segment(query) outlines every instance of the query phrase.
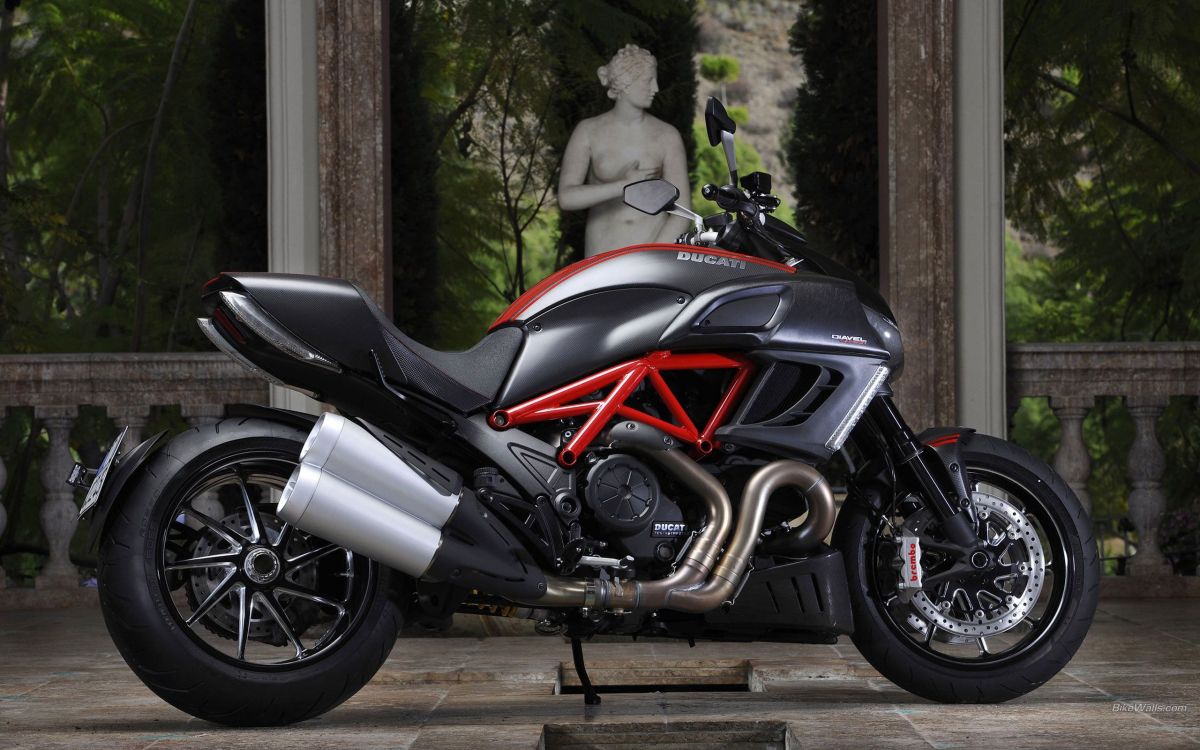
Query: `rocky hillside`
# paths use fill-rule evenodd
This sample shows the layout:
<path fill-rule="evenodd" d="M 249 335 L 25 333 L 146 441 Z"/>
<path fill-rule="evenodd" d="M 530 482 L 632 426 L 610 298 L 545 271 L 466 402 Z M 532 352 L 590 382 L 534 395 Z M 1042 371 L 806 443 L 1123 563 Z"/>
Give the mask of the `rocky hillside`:
<path fill-rule="evenodd" d="M 750 122 L 737 132 L 761 154 L 766 170 L 776 177 L 777 193 L 791 205 L 792 199 L 787 173 L 784 145 L 790 126 L 795 90 L 804 80 L 804 73 L 798 58 L 789 53 L 788 34 L 802 3 L 798 0 L 702 0 L 699 7 L 699 54 L 720 54 L 735 57 L 740 65 L 739 81 L 726 86 L 727 105 L 747 107 Z M 704 104 L 710 95 L 720 96 L 720 87 L 701 79 L 697 99 L 697 117 L 702 117 Z M 697 147 L 709 148 L 705 142 Z"/>

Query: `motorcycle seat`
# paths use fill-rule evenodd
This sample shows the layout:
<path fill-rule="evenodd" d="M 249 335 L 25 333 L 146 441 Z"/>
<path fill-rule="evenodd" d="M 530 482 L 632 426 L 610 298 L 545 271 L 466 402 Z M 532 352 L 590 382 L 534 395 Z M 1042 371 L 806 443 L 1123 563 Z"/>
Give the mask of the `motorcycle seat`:
<path fill-rule="evenodd" d="M 468 349 L 460 351 L 442 351 L 426 346 L 403 333 L 364 292 L 364 296 L 384 333 L 389 351 L 407 381 L 422 390 L 466 411 L 472 411 L 492 402 L 504 381 L 523 340 L 523 333 L 518 327 L 507 327 L 494 330 Z"/>
<path fill-rule="evenodd" d="M 497 395 L 524 340 L 524 331 L 515 325 L 496 329 L 464 351 L 442 351 L 424 345 L 402 332 L 372 299 L 356 285 L 344 279 L 273 273 L 226 273 L 221 277 L 231 280 L 292 333 L 344 367 L 372 375 L 381 370 L 388 379 L 403 388 L 416 390 L 465 413 L 488 406 Z"/>

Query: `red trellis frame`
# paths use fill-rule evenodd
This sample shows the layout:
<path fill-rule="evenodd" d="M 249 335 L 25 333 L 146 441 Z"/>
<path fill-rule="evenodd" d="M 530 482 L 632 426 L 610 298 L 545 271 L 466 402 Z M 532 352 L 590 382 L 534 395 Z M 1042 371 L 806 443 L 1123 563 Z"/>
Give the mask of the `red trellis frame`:
<path fill-rule="evenodd" d="M 676 354 L 668 351 L 657 351 L 640 358 L 624 362 L 509 408 L 495 411 L 489 417 L 489 422 L 495 429 L 505 429 L 512 426 L 590 414 L 584 425 L 576 431 L 558 454 L 559 463 L 567 467 L 574 465 L 580 454 L 614 417 L 638 421 L 658 429 L 692 446 L 700 455 L 713 451 L 713 434 L 728 418 L 755 369 L 751 361 L 742 356 L 705 353 Z M 661 375 L 666 370 L 735 369 L 734 377 L 702 430 L 698 430 Z M 627 405 L 626 400 L 646 378 L 666 406 L 674 422 L 668 422 Z M 613 385 L 610 392 L 600 400 L 574 403 L 577 399 Z"/>

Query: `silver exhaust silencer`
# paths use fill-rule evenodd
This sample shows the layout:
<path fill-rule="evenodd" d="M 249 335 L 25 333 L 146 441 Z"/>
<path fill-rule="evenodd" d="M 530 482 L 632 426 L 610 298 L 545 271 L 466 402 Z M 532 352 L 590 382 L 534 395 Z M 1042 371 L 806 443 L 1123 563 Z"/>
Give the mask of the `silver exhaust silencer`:
<path fill-rule="evenodd" d="M 418 578 L 426 573 L 441 544 L 442 530 L 460 505 L 461 493 L 444 490 L 365 429 L 339 415 L 327 412 L 317 421 L 301 449 L 300 462 L 285 485 L 277 510 L 278 517 L 298 528 Z"/>

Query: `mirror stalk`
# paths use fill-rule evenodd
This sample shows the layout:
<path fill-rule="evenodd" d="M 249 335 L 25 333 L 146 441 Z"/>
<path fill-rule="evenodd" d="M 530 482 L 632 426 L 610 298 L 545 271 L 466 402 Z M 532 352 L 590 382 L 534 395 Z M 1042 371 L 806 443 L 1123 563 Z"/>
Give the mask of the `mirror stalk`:
<path fill-rule="evenodd" d="M 721 136 L 721 140 L 724 150 L 730 176 L 730 184 L 734 185 L 738 185 L 738 176 L 733 133 L 726 131 L 722 131 Z"/>
<path fill-rule="evenodd" d="M 671 209 L 667 210 L 668 214 L 688 219 L 692 221 L 697 233 L 704 231 L 703 217 L 687 208 L 675 205 Z"/>

